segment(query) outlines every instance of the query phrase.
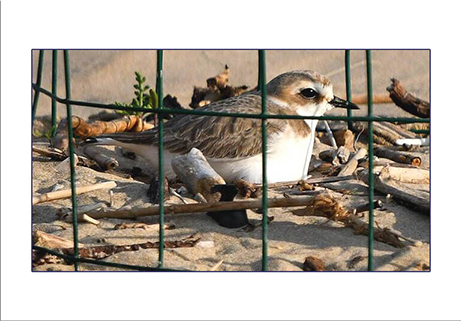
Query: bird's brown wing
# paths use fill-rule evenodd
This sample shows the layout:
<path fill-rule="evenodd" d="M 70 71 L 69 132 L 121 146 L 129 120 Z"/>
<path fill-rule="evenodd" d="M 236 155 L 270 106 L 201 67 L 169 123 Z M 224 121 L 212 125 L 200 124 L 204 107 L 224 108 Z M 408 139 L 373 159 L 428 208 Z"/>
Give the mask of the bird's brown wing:
<path fill-rule="evenodd" d="M 249 157 L 261 153 L 262 140 L 261 119 L 214 116 L 192 115 L 179 115 L 164 124 L 164 148 L 173 153 L 187 153 L 193 148 L 199 149 L 207 158 L 228 158 Z M 236 112 L 250 114 L 261 114 L 261 97 L 256 94 L 250 93 L 210 104 L 197 110 L 221 112 L 225 113 Z M 158 130 L 156 129 L 139 133 L 121 133 L 104 136 L 126 143 L 149 144 L 158 145 Z M 291 124 L 302 129 L 303 134 L 308 134 L 310 130 L 303 120 L 268 119 L 267 128 L 268 137 L 281 132 Z M 268 101 L 268 109 L 270 113 L 290 113 L 278 107 Z"/>

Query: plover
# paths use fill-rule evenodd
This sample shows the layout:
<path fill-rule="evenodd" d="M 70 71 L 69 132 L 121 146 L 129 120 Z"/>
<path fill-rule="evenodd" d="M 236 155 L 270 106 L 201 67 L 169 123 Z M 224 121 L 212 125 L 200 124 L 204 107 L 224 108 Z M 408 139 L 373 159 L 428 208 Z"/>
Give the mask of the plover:
<path fill-rule="evenodd" d="M 164 124 L 164 157 L 165 175 L 169 178 L 175 177 L 170 161 L 174 156 L 187 153 L 193 148 L 200 149 L 214 170 L 229 183 L 241 178 L 249 182 L 262 183 L 262 136 L 260 119 L 195 115 L 179 115 Z M 267 114 L 318 116 L 335 107 L 358 109 L 356 105 L 334 96 L 332 84 L 327 77 L 313 71 L 305 70 L 298 70 L 281 74 L 270 81 L 267 85 Z M 313 148 L 316 127 L 318 120 L 276 119 L 267 119 L 267 179 L 268 183 L 306 179 Z M 101 136 L 88 141 L 93 144 L 108 145 L 117 145 L 132 151 L 144 158 L 157 170 L 158 166 L 158 130 L 156 129 L 139 133 L 121 133 Z M 253 91 L 234 97 L 212 103 L 196 110 L 261 114 L 261 92 Z"/>

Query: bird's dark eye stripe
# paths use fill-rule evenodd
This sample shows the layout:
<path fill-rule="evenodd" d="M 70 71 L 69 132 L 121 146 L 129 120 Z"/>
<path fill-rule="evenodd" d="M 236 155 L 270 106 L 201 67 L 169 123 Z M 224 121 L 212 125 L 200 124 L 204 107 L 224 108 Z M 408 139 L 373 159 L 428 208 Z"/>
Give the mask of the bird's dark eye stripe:
<path fill-rule="evenodd" d="M 313 89 L 311 88 L 305 88 L 307 89 L 303 89 L 300 93 L 302 93 L 300 94 L 307 98 L 312 98 L 316 97 L 318 93 Z"/>

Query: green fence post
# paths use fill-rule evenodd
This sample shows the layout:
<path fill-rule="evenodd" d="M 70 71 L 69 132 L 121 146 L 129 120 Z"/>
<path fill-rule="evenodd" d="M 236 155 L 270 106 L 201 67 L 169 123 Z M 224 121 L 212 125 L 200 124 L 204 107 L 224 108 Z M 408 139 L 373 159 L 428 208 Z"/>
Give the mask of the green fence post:
<path fill-rule="evenodd" d="M 164 184 L 165 179 L 164 176 L 163 151 L 163 126 L 164 128 L 163 119 L 163 74 L 162 70 L 163 66 L 163 50 L 157 50 L 157 62 L 156 85 L 156 90 L 158 98 L 158 138 L 159 140 L 158 145 L 159 167 L 159 188 L 158 186 L 159 194 L 159 259 L 158 267 L 161 268 L 163 267 L 164 254 Z"/>
<path fill-rule="evenodd" d="M 57 77 L 58 67 L 57 69 L 58 61 L 58 51 L 53 49 L 52 54 L 52 91 L 53 95 L 57 95 Z M 57 120 L 56 103 L 56 99 L 52 98 L 51 112 L 52 114 L 51 124 L 52 128 L 52 136 L 55 136 L 57 127 Z"/>
<path fill-rule="evenodd" d="M 368 120 L 368 141 L 369 175 L 369 217 L 368 240 L 368 270 L 373 272 L 374 268 L 373 262 L 374 230 L 374 179 L 373 168 L 374 164 L 373 159 L 373 120 Z M 372 69 L 372 63 L 371 50 L 366 50 L 367 76 L 367 84 L 368 106 L 368 117 L 373 117 L 373 92 Z"/>
<path fill-rule="evenodd" d="M 70 175 L 71 176 L 72 206 L 73 230 L 74 252 L 74 260 L 75 271 L 78 271 L 79 267 L 78 236 L 78 226 L 77 205 L 76 201 L 75 172 L 75 164 L 73 136 L 72 115 L 72 107 L 70 103 L 66 103 L 67 111 L 68 132 L 69 144 Z M 63 50 L 64 56 L 66 99 L 71 99 L 71 91 L 70 72 L 69 63 L 68 50 Z"/>
<path fill-rule="evenodd" d="M 261 128 L 262 132 L 262 207 L 263 211 L 262 216 L 262 270 L 267 272 L 268 256 L 268 197 L 267 174 L 267 121 L 266 117 L 267 111 L 267 100 L 266 77 L 266 63 L 265 50 L 258 50 L 259 58 L 259 82 L 258 86 L 261 92 L 262 116 Z"/>
<path fill-rule="evenodd" d="M 39 58 L 37 72 L 36 84 L 39 88 L 41 85 L 42 75 L 44 55 L 44 50 L 40 50 L 39 53 Z M 36 111 L 38 104 L 40 91 L 36 90 L 34 96 L 32 110 L 32 125 L 34 121 L 36 115 Z"/>
<path fill-rule="evenodd" d="M 350 50 L 345 50 L 345 74 L 346 94 L 346 101 L 351 102 L 351 83 L 350 62 Z M 347 117 L 352 117 L 352 111 L 350 106 L 348 106 L 347 113 Z M 348 128 L 349 130 L 353 130 L 353 124 L 351 120 L 352 119 L 348 120 Z"/>

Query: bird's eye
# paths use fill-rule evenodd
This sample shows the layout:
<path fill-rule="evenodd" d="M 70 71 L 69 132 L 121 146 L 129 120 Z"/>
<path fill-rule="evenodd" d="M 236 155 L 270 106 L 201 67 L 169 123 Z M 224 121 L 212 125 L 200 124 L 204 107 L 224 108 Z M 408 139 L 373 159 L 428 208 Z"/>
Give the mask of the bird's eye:
<path fill-rule="evenodd" d="M 300 94 L 307 98 L 312 98 L 316 97 L 318 93 L 313 89 L 311 88 L 305 88 L 307 89 L 303 89 L 300 93 L 302 93 Z"/>

